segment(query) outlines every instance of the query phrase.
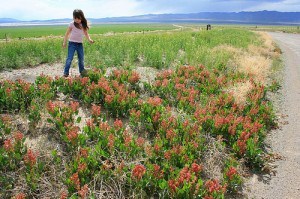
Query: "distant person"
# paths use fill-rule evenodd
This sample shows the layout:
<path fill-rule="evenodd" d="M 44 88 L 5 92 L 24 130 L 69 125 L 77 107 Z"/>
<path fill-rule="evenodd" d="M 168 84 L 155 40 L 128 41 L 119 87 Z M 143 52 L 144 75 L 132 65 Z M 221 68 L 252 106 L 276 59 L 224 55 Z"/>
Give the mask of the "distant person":
<path fill-rule="evenodd" d="M 68 77 L 69 75 L 69 71 L 74 55 L 75 51 L 77 51 L 78 60 L 79 72 L 82 77 L 86 71 L 84 67 L 84 59 L 83 40 L 83 36 L 85 36 L 90 43 L 94 43 L 94 42 L 90 37 L 88 33 L 89 27 L 87 23 L 87 21 L 82 10 L 78 9 L 73 10 L 73 20 L 69 25 L 65 34 L 64 40 L 63 43 L 63 49 L 64 47 L 65 49 L 67 40 L 68 40 L 68 53 L 65 65 L 64 72 L 64 77 Z"/>

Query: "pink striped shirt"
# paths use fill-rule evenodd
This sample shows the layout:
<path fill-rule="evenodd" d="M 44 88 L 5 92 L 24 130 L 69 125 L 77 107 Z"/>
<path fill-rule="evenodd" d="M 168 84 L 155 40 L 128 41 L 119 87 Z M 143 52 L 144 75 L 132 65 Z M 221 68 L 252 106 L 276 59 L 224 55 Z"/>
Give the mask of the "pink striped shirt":
<path fill-rule="evenodd" d="M 82 43 L 83 41 L 84 34 L 83 29 L 79 29 L 75 27 L 74 22 L 73 20 L 69 25 L 70 28 L 72 29 L 70 34 L 69 41 L 73 42 Z"/>

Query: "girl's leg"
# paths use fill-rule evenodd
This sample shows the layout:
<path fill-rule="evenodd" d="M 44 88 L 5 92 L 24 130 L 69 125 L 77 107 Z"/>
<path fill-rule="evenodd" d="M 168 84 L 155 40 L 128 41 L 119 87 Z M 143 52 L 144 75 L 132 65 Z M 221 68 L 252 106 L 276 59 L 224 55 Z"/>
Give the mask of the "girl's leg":
<path fill-rule="evenodd" d="M 64 72 L 64 76 L 68 76 L 69 75 L 69 71 L 74 55 L 76 47 L 75 45 L 76 45 L 75 43 L 71 42 L 69 42 L 68 45 L 68 53 L 65 65 Z"/>
<path fill-rule="evenodd" d="M 84 69 L 84 55 L 83 44 L 78 44 L 77 51 L 78 61 L 79 73 L 81 73 Z"/>

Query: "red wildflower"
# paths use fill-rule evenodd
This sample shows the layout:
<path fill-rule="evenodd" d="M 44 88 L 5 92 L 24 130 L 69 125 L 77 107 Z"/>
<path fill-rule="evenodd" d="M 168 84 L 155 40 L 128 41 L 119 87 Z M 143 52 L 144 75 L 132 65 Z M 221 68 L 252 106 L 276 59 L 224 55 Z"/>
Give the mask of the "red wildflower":
<path fill-rule="evenodd" d="M 167 79 L 163 79 L 161 87 L 162 86 L 163 87 L 167 87 L 167 86 L 169 82 L 169 80 Z"/>
<path fill-rule="evenodd" d="M 172 179 L 168 181 L 168 185 L 171 191 L 171 192 L 175 193 L 177 188 L 179 185 L 179 184 L 176 180 Z"/>
<path fill-rule="evenodd" d="M 26 197 L 27 196 L 23 193 L 19 193 L 13 198 L 18 199 L 25 199 Z"/>
<path fill-rule="evenodd" d="M 138 73 L 134 71 L 133 71 L 131 75 L 128 79 L 129 83 L 133 83 L 131 84 L 138 82 L 140 79 L 140 77 Z"/>
<path fill-rule="evenodd" d="M 70 106 L 73 112 L 76 112 L 78 110 L 79 106 L 79 102 L 75 102 L 71 101 L 70 104 Z"/>
<path fill-rule="evenodd" d="M 37 154 L 35 153 L 30 149 L 26 152 L 28 153 L 24 156 L 24 160 L 25 164 L 29 165 L 31 169 L 36 163 L 37 161 Z"/>
<path fill-rule="evenodd" d="M 239 152 L 240 154 L 244 154 L 246 150 L 246 141 L 244 140 L 240 140 L 240 138 L 237 142 L 237 144 L 240 150 Z"/>
<path fill-rule="evenodd" d="M 78 129 L 79 131 L 78 127 L 74 127 L 72 128 L 66 132 L 67 137 L 69 141 L 73 144 L 75 144 L 78 137 Z"/>
<path fill-rule="evenodd" d="M 94 129 L 95 125 L 94 124 L 94 118 L 90 118 L 92 119 L 88 119 L 86 122 L 86 125 L 92 129 Z"/>
<path fill-rule="evenodd" d="M 153 118 L 153 122 L 158 122 L 161 117 L 161 115 L 159 111 L 157 111 L 153 116 L 152 120 Z"/>
<path fill-rule="evenodd" d="M 170 160 L 172 155 L 171 151 L 167 151 L 164 153 L 164 157 L 168 160 Z"/>
<path fill-rule="evenodd" d="M 101 106 L 98 106 L 93 104 L 92 107 L 92 115 L 96 117 L 99 117 L 101 113 Z"/>
<path fill-rule="evenodd" d="M 78 172 L 74 173 L 70 178 L 70 179 L 72 182 L 74 186 L 77 190 L 80 190 L 80 182 L 78 174 Z"/>
<path fill-rule="evenodd" d="M 80 148 L 80 156 L 86 158 L 88 157 L 88 149 L 82 148 Z"/>
<path fill-rule="evenodd" d="M 5 91 L 7 96 L 10 96 L 11 94 L 11 89 L 10 88 L 6 88 L 6 90 Z"/>
<path fill-rule="evenodd" d="M 134 117 L 138 120 L 140 118 L 141 112 L 140 110 L 131 109 L 130 111 L 130 115 Z"/>
<path fill-rule="evenodd" d="M 48 103 L 46 105 L 47 109 L 49 113 L 54 113 L 54 111 L 56 107 L 55 103 L 51 102 L 53 101 L 48 101 Z"/>
<path fill-rule="evenodd" d="M 105 98 L 105 102 L 109 104 L 113 101 L 114 97 L 113 95 L 106 95 Z"/>
<path fill-rule="evenodd" d="M 163 177 L 163 173 L 165 173 L 161 170 L 159 165 L 155 164 L 153 166 L 153 176 L 158 179 L 164 178 Z"/>
<path fill-rule="evenodd" d="M 135 165 L 135 166 L 132 171 L 132 178 L 139 180 L 143 177 L 142 176 L 146 173 L 146 168 L 142 165 Z"/>
<path fill-rule="evenodd" d="M 175 130 L 172 129 L 168 129 L 166 133 L 166 138 L 169 139 L 174 139 L 176 137 L 176 133 Z"/>
<path fill-rule="evenodd" d="M 108 138 L 108 145 L 110 149 L 111 150 L 112 150 L 114 146 L 115 136 L 112 134 L 110 134 Z"/>
<path fill-rule="evenodd" d="M 81 83 L 82 86 L 83 84 L 83 86 L 87 84 L 89 80 L 89 78 L 88 77 L 84 77 L 80 79 Z"/>
<path fill-rule="evenodd" d="M 202 170 L 202 166 L 196 163 L 192 163 L 191 168 L 194 173 L 197 173 L 201 171 Z"/>
<path fill-rule="evenodd" d="M 78 193 L 82 199 L 85 199 L 88 192 L 88 186 L 86 183 L 78 192 Z"/>
<path fill-rule="evenodd" d="M 125 146 L 128 147 L 130 144 L 132 140 L 132 138 L 130 134 L 126 131 L 124 131 L 123 136 Z"/>
<path fill-rule="evenodd" d="M 144 145 L 145 141 L 142 137 L 138 137 L 137 141 L 136 139 L 137 146 L 142 147 Z"/>
<path fill-rule="evenodd" d="M 154 145 L 154 150 L 156 153 L 160 152 L 161 147 L 157 144 Z"/>
<path fill-rule="evenodd" d="M 77 171 L 80 173 L 81 172 L 85 171 L 87 168 L 87 164 L 85 163 L 79 163 Z"/>
<path fill-rule="evenodd" d="M 162 101 L 162 99 L 157 96 L 153 97 L 154 98 L 150 97 L 148 100 L 148 102 L 149 104 L 155 107 L 161 105 Z"/>
<path fill-rule="evenodd" d="M 66 199 L 68 197 L 68 193 L 64 190 L 63 190 L 60 195 L 60 199 Z"/>
<path fill-rule="evenodd" d="M 123 126 L 123 124 L 121 120 L 117 119 L 116 119 L 114 123 L 114 128 L 115 126 L 116 130 L 120 130 Z"/>
<path fill-rule="evenodd" d="M 213 193 L 215 191 L 220 191 L 222 188 L 222 186 L 220 186 L 219 181 L 216 179 L 212 179 L 214 180 L 209 180 L 205 183 L 205 187 L 206 187 L 209 193 Z"/>
<path fill-rule="evenodd" d="M 237 172 L 236 168 L 232 167 L 230 167 L 226 173 L 226 175 L 231 181 L 233 179 L 234 175 L 238 174 L 237 173 Z"/>
<path fill-rule="evenodd" d="M 183 183 L 184 181 L 189 182 L 191 178 L 191 174 L 188 167 L 184 167 L 180 172 L 179 181 L 178 179 L 179 183 Z"/>
<path fill-rule="evenodd" d="M 18 142 L 18 141 L 22 141 L 22 140 L 24 136 L 20 131 L 17 131 L 14 135 L 15 140 Z"/>
<path fill-rule="evenodd" d="M 4 149 L 8 152 L 9 152 L 13 151 L 13 147 L 12 140 L 10 139 L 8 139 L 4 141 Z"/>
<path fill-rule="evenodd" d="M 173 145 L 172 152 L 175 154 L 179 154 L 177 155 L 182 154 L 184 148 L 182 147 L 184 146 L 179 145 L 175 145 L 174 147 Z"/>

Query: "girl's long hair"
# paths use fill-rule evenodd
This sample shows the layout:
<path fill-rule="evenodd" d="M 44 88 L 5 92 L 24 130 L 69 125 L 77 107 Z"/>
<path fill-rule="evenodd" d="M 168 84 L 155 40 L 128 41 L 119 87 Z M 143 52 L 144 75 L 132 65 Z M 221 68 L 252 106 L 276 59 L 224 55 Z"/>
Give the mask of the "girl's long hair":
<path fill-rule="evenodd" d="M 81 25 L 74 22 L 75 27 L 80 29 L 83 28 L 84 30 L 88 30 L 89 28 L 87 21 L 82 10 L 78 9 L 75 9 L 73 12 L 73 18 L 81 19 L 82 27 L 80 26 Z"/>

